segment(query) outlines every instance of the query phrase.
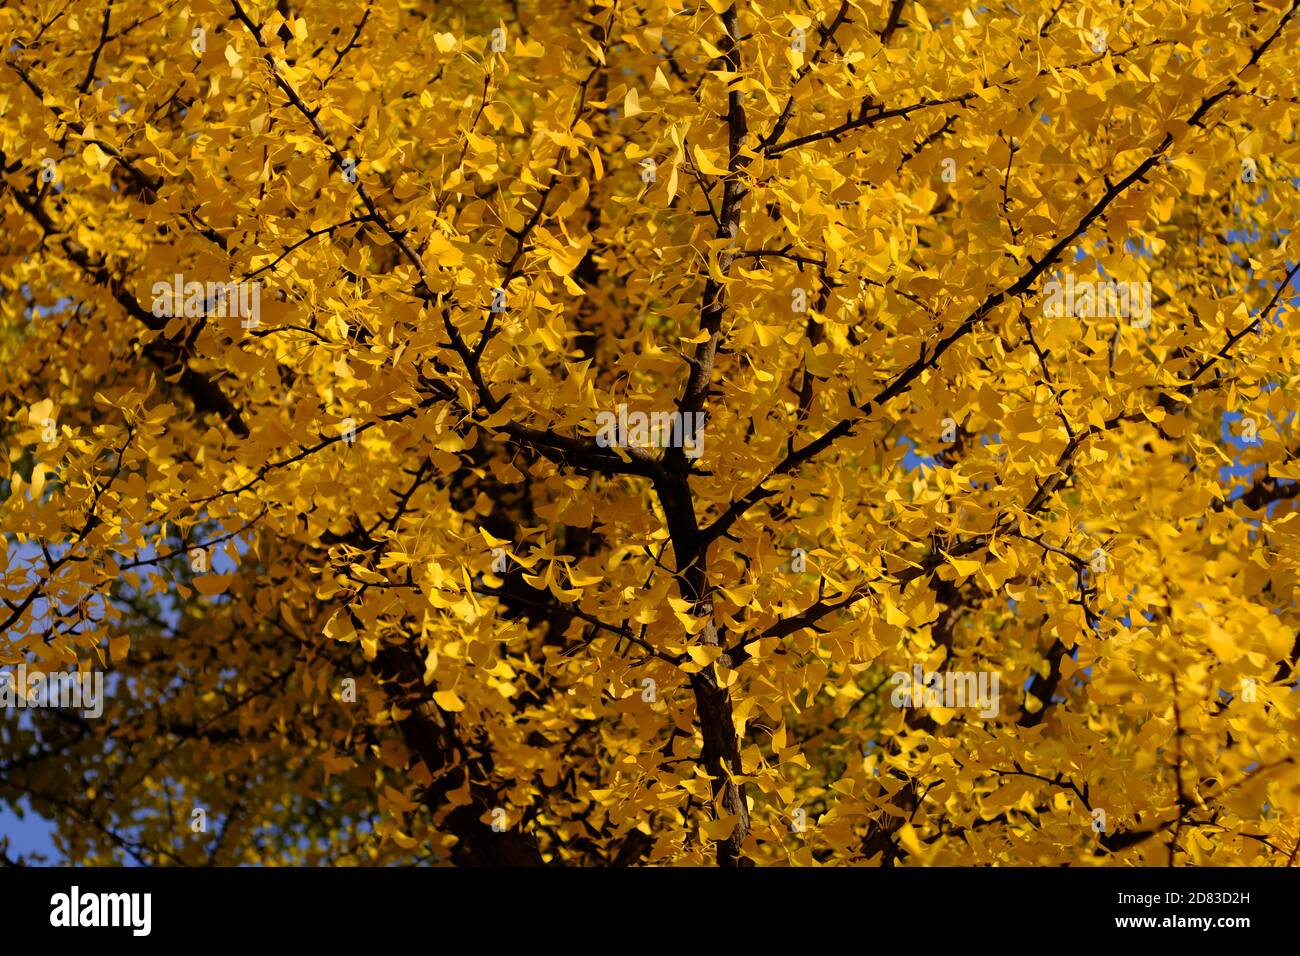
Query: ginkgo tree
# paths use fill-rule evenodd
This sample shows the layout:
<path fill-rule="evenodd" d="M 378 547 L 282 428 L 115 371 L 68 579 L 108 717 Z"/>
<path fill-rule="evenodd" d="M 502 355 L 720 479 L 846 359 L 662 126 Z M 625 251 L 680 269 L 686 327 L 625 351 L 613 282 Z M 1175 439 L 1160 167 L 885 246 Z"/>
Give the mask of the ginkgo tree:
<path fill-rule="evenodd" d="M 60 853 L 77 862 L 605 865 L 1292 864 L 1300 837 L 1297 703 L 1300 435 L 1289 403 L 1296 378 L 1297 0 L 1021 0 L 968 6 L 948 0 L 602 0 L 505 3 L 34 0 L 0 9 L 0 411 L 4 432 L 0 667 L 11 673 L 105 673 L 103 716 L 39 706 L 0 710 L 0 798 L 52 820 Z"/>

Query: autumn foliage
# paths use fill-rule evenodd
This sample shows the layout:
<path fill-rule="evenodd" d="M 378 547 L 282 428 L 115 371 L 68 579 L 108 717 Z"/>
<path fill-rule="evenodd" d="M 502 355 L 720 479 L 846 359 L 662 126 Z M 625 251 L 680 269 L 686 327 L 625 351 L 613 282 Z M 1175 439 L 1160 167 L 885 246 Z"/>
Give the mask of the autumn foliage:
<path fill-rule="evenodd" d="M 76 862 L 607 865 L 1288 865 L 1300 839 L 1297 703 L 1300 429 L 1290 406 L 1297 377 L 1297 0 L 1033 0 L 968 6 L 951 0 L 375 2 L 30 0 L 0 9 L 0 420 L 7 452 L 0 468 L 0 668 L 107 674 L 103 716 L 62 709 L 0 710 L 0 795 L 55 822 L 60 852 Z M 1103 305 L 1106 282 L 1149 294 L 1145 316 Z M 983 674 L 1000 690 L 983 708 L 945 692 Z"/>

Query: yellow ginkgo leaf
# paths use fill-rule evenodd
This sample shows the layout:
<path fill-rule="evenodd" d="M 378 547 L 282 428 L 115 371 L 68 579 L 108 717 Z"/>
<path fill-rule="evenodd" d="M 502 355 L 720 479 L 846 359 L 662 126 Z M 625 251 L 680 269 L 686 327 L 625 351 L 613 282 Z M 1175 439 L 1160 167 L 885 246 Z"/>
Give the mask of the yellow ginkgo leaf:
<path fill-rule="evenodd" d="M 464 704 L 460 698 L 454 690 L 445 690 L 435 692 L 433 696 L 435 703 L 440 709 L 451 712 L 458 712 L 464 709 Z"/>
<path fill-rule="evenodd" d="M 640 105 L 638 93 L 635 88 L 629 87 L 624 100 L 624 115 L 627 117 L 633 117 L 643 112 Z"/>

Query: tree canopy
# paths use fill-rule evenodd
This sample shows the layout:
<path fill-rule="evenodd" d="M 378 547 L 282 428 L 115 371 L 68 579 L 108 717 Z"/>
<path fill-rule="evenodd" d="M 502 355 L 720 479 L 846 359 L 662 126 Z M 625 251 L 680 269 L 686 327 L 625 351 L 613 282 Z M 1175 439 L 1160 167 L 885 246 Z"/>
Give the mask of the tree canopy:
<path fill-rule="evenodd" d="M 175 864 L 841 865 L 1294 863 L 1300 838 L 1297 451 L 1295 318 L 1299 0 L 1017 0 L 968 6 L 948 0 L 550 0 L 546 2 L 34 0 L 0 9 L 0 412 L 7 450 L 1 471 L 0 668 L 107 674 L 103 716 L 39 707 L 0 716 L 0 796 L 54 821 L 59 852 L 77 862 Z"/>

